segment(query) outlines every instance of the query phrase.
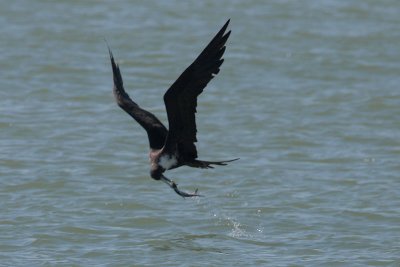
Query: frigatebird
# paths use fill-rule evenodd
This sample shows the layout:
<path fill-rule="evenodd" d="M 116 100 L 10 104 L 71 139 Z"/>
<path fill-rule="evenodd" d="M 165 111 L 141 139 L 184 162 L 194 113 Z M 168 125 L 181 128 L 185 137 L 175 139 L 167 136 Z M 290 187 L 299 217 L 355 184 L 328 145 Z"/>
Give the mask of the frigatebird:
<path fill-rule="evenodd" d="M 195 189 L 195 193 L 187 193 L 179 190 L 176 183 L 163 175 L 165 171 L 179 167 L 184 165 L 197 168 L 213 168 L 213 165 L 224 165 L 236 159 L 221 161 L 205 161 L 197 159 L 198 155 L 195 142 L 197 142 L 196 133 L 197 132 L 195 118 L 197 103 L 197 98 L 213 77 L 220 71 L 220 67 L 224 60 L 222 57 L 226 48 L 225 44 L 232 31 L 225 32 L 230 21 L 229 19 L 206 47 L 194 61 L 179 77 L 170 87 L 164 95 L 164 100 L 166 108 L 169 126 L 169 130 L 165 127 L 155 115 L 143 109 L 129 97 L 124 88 L 119 65 L 115 63 L 114 56 L 108 46 L 112 68 L 114 85 L 112 90 L 117 103 L 120 107 L 138 122 L 147 132 L 150 148 L 149 158 L 151 166 L 150 175 L 153 179 L 162 181 L 169 185 L 177 194 L 183 197 L 191 197 L 200 196 Z"/>

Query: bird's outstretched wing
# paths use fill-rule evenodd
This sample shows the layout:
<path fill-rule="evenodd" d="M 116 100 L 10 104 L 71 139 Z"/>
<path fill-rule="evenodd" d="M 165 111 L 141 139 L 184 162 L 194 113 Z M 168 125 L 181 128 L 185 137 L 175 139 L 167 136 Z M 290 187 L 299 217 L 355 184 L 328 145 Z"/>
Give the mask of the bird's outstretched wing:
<path fill-rule="evenodd" d="M 225 44 L 229 36 L 231 31 L 225 32 L 230 21 L 229 19 L 212 40 L 195 60 L 180 76 L 167 91 L 164 96 L 164 100 L 167 112 L 169 124 L 169 132 L 165 146 L 165 152 L 173 152 L 178 150 L 180 157 L 189 160 L 197 158 L 197 150 L 194 143 L 197 141 L 196 136 L 197 129 L 196 128 L 195 116 L 197 104 L 197 97 L 203 90 L 213 77 L 218 73 L 223 62 L 222 57 L 226 48 Z"/>
<path fill-rule="evenodd" d="M 124 89 L 123 82 L 120 70 L 118 64 L 116 64 L 112 53 L 109 47 L 109 51 L 110 57 L 113 74 L 113 79 L 114 83 L 113 92 L 115 98 L 118 105 L 131 116 L 147 131 L 149 142 L 150 148 L 155 149 L 161 149 L 164 145 L 168 132 L 165 126 L 151 113 L 139 107 L 129 96 Z"/>

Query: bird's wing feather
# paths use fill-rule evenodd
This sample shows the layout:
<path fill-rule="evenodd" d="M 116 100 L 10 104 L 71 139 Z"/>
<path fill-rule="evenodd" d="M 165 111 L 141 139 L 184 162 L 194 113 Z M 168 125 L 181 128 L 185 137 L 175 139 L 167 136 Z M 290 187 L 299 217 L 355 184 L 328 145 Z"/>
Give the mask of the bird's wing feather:
<path fill-rule="evenodd" d="M 164 96 L 164 100 L 167 111 L 169 126 L 169 133 L 166 140 L 165 149 L 171 152 L 178 150 L 180 156 L 186 159 L 193 159 L 197 158 L 197 150 L 194 143 L 197 141 L 196 136 L 197 129 L 196 128 L 195 116 L 197 104 L 197 97 L 203 90 L 213 77 L 218 73 L 223 62 L 222 57 L 225 51 L 225 44 L 229 36 L 231 31 L 225 32 L 229 23 L 229 19 L 217 34 L 195 60 L 179 77 L 166 92 Z"/>
<path fill-rule="evenodd" d="M 124 89 L 123 82 L 120 70 L 118 64 L 116 64 L 112 53 L 109 47 L 110 58 L 113 74 L 113 79 L 114 83 L 113 92 L 115 98 L 118 105 L 138 122 L 147 132 L 149 140 L 150 148 L 155 149 L 161 149 L 165 142 L 168 132 L 165 126 L 151 113 L 139 107 L 129 96 Z"/>

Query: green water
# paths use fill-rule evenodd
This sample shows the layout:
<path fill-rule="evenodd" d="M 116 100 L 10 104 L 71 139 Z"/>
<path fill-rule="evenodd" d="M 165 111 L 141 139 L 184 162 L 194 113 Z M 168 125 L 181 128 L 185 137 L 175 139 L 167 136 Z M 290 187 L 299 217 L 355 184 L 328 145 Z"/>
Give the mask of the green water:
<path fill-rule="evenodd" d="M 400 266 L 400 30 L 400 2 L 396 0 L 378 1 L 122 1 L 26 1 L 0 2 L 0 205 L 0 266 Z M 165 91 L 198 54 L 229 17 L 232 31 L 221 71 L 199 98 L 197 118 L 199 157 L 205 160 L 221 160 L 240 157 L 240 161 L 208 171 L 184 167 L 167 173 L 184 190 L 198 189 L 205 198 L 184 200 L 162 183 L 152 180 L 149 176 L 147 136 L 144 131 L 113 102 L 111 71 L 105 37 L 121 67 L 126 89 L 139 104 L 167 123 L 162 97 Z"/>

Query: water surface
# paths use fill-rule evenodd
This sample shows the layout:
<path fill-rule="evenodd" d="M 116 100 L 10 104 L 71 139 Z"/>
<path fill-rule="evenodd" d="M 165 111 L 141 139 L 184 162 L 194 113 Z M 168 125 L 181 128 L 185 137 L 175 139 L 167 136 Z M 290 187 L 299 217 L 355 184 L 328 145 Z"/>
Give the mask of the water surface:
<path fill-rule="evenodd" d="M 1 40 L 0 105 L 0 266 L 11 266 L 400 266 L 400 260 L 400 92 L 400 34 L 398 30 L 400 5 L 399 1 L 185 1 L 145 1 L 18 1 L 0 3 Z M 209 85 L 199 99 L 197 121 L 200 159 L 219 160 L 241 157 L 240 161 L 211 170 L 181 168 L 167 173 L 186 190 L 199 189 L 205 198 L 184 200 L 163 184 L 152 180 L 149 175 L 147 138 L 144 131 L 114 103 L 111 90 L 112 80 L 105 37 L 121 67 L 126 89 L 136 101 L 166 122 L 162 95 L 183 70 L 187 67 L 228 18 L 232 19 L 230 27 L 232 31 L 221 72 Z"/>

